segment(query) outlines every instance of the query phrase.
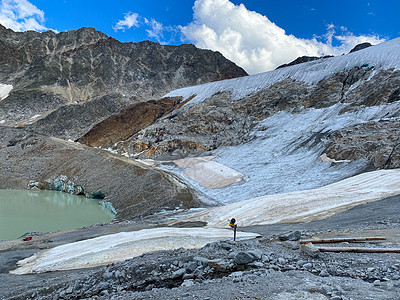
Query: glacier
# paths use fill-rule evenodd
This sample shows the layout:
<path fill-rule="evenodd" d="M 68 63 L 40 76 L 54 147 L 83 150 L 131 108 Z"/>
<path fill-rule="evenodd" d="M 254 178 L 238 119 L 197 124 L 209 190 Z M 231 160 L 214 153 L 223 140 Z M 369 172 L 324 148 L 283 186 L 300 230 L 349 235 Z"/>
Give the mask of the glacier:
<path fill-rule="evenodd" d="M 372 121 L 378 121 L 382 119 L 398 119 L 400 114 L 400 101 L 379 106 L 361 108 L 355 112 L 340 113 L 348 104 L 337 104 L 327 108 L 317 109 L 304 109 L 300 112 L 288 111 L 282 111 L 260 122 L 250 134 L 253 138 L 250 142 L 234 146 L 223 146 L 207 154 L 212 156 L 214 161 L 235 171 L 239 174 L 243 174 L 242 180 L 227 186 L 213 189 L 207 188 L 201 183 L 188 176 L 186 165 L 175 166 L 171 164 L 162 165 L 159 167 L 178 176 L 198 192 L 201 200 L 206 203 L 221 205 L 266 195 L 282 193 L 317 188 L 346 178 L 357 174 L 363 170 L 368 163 L 364 160 L 351 161 L 347 160 L 335 163 L 322 158 L 325 146 L 323 142 L 324 135 L 343 128 Z M 218 173 L 218 166 L 215 166 L 216 170 L 204 169 L 202 174 L 196 176 L 205 178 Z"/>
<path fill-rule="evenodd" d="M 349 103 L 339 103 L 330 107 L 319 109 L 299 109 L 279 112 L 261 121 L 250 133 L 251 142 L 234 146 L 225 146 L 203 154 L 214 157 L 212 161 L 243 175 L 237 181 L 224 187 L 210 189 L 193 177 L 188 175 L 188 168 L 165 164 L 159 167 L 175 174 L 197 191 L 200 198 L 204 203 L 222 205 L 270 194 L 284 193 L 321 187 L 360 173 L 367 165 L 367 160 L 350 161 L 345 159 L 337 162 L 324 158 L 325 140 L 328 134 L 344 128 L 372 121 L 378 121 L 386 119 L 398 119 L 400 115 L 400 101 L 384 105 L 369 107 L 362 107 L 355 112 L 342 113 Z M 170 97 L 181 96 L 184 100 L 196 96 L 177 110 L 190 110 L 203 101 L 218 93 L 230 92 L 230 101 L 237 101 L 267 88 L 276 83 L 289 78 L 312 85 L 341 71 L 358 67 L 374 67 L 370 78 L 380 70 L 394 69 L 400 71 L 400 37 L 350 54 L 308 62 L 260 74 L 221 81 L 176 90 L 165 95 Z M 204 167 L 197 176 L 207 177 L 207 171 Z M 361 83 L 357 82 L 348 89 L 347 93 Z M 213 166 L 209 165 L 209 174 L 216 174 L 216 170 L 210 171 Z"/>
<path fill-rule="evenodd" d="M 389 41 L 361 50 L 342 56 L 335 57 L 317 60 L 275 70 L 255 75 L 226 80 L 190 87 L 174 90 L 169 93 L 164 97 L 177 97 L 181 96 L 184 100 L 194 95 L 196 95 L 192 100 L 185 104 L 185 106 L 192 106 L 209 98 L 217 93 L 226 92 L 232 92 L 231 99 L 232 101 L 241 99 L 269 87 L 274 84 L 288 78 L 303 82 L 310 84 L 314 84 L 341 71 L 351 69 L 355 67 L 374 67 L 375 70 L 384 70 L 391 69 L 400 70 L 400 37 Z"/>

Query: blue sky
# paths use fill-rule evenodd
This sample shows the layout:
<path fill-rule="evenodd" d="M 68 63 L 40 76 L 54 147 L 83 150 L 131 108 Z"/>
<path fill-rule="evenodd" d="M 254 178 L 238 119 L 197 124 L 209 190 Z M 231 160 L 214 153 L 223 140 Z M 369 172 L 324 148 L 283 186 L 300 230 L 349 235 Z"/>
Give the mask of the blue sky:
<path fill-rule="evenodd" d="M 324 55 L 329 54 L 338 55 L 347 52 L 359 42 L 368 41 L 374 44 L 400 36 L 400 24 L 398 17 L 400 10 L 400 0 L 359 0 L 349 1 L 293 0 L 289 1 L 247 0 L 121 0 L 110 1 L 97 0 L 0 0 L 0 24 L 17 31 L 31 29 L 41 31 L 51 29 L 57 31 L 64 31 L 87 26 L 93 27 L 123 42 L 150 40 L 166 44 L 192 43 L 199 47 L 218 51 L 244 68 L 250 73 L 257 73 L 273 69 L 278 65 L 292 60 L 302 55 Z"/>

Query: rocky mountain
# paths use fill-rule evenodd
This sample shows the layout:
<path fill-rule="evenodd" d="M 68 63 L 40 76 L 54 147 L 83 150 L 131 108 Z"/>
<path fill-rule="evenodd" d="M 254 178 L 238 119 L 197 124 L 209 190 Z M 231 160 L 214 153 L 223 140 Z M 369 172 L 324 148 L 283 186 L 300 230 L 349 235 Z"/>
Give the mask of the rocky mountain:
<path fill-rule="evenodd" d="M 218 52 L 197 49 L 192 45 L 168 46 L 147 41 L 138 43 L 122 43 L 92 28 L 83 28 L 57 34 L 51 31 L 40 33 L 31 31 L 25 32 L 15 32 L 0 25 L 0 84 L 12 86 L 12 90 L 6 99 L 0 102 L 0 119 L 6 124 L 23 126 L 30 123 L 34 120 L 41 119 L 32 129 L 38 132 L 66 138 L 76 138 L 70 130 L 86 131 L 97 122 L 131 104 L 158 98 L 176 88 L 247 75 L 245 71 L 226 59 Z M 76 119 L 83 114 L 87 116 L 87 120 L 81 119 L 71 125 L 71 119 Z M 97 113 L 91 114 L 92 109 Z"/>
<path fill-rule="evenodd" d="M 320 59 L 329 58 L 334 56 L 331 55 L 328 55 L 320 57 L 312 56 L 302 56 L 297 58 L 293 61 L 289 63 L 280 65 L 275 69 L 278 69 L 303 63 L 312 61 Z M 351 49 L 349 53 L 352 53 L 369 47 L 373 45 L 367 42 L 356 45 L 352 50 Z"/>
<path fill-rule="evenodd" d="M 295 60 L 289 63 L 280 65 L 276 69 L 284 68 L 285 67 L 294 65 L 298 64 L 312 61 L 324 58 L 328 58 L 333 56 L 316 57 L 312 56 L 302 56 L 295 59 Z"/>
<path fill-rule="evenodd" d="M 370 43 L 366 42 L 359 44 L 354 47 L 350 52 L 351 53 L 367 48 L 373 46 Z"/>

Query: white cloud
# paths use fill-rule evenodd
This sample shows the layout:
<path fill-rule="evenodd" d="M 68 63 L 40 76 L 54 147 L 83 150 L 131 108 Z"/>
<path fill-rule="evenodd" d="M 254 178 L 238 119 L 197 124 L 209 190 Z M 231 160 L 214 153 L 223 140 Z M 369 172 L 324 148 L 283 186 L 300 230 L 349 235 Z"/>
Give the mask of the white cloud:
<path fill-rule="evenodd" d="M 2 25 L 15 31 L 20 31 L 33 30 L 40 31 L 49 30 L 45 26 L 44 12 L 28 1 L 26 0 L 1 0 L 0 5 L 0 22 Z"/>
<path fill-rule="evenodd" d="M 124 18 L 123 20 L 119 20 L 115 26 L 113 26 L 113 29 L 116 31 L 120 30 L 124 31 L 133 27 L 139 27 L 139 16 L 137 13 L 133 13 L 130 12 L 126 13 Z"/>
<path fill-rule="evenodd" d="M 157 41 L 163 44 L 167 44 L 171 42 L 175 42 L 176 35 L 181 31 L 175 26 L 165 26 L 153 18 L 149 19 L 138 14 L 129 12 L 125 14 L 124 20 L 121 20 L 112 28 L 116 31 L 120 30 L 124 31 L 132 28 L 133 27 L 139 28 L 140 27 L 148 27 L 145 30 L 149 38 Z"/>
<path fill-rule="evenodd" d="M 145 18 L 145 24 L 151 27 L 150 28 L 150 29 L 145 30 L 150 38 L 154 38 L 158 41 L 159 41 L 164 38 L 163 33 L 163 32 L 165 29 L 165 28 L 162 23 L 159 22 L 152 18 L 149 22 L 149 20 Z"/>
<path fill-rule="evenodd" d="M 327 34 L 323 36 L 324 42 L 320 42 L 320 38 L 302 39 L 288 34 L 265 16 L 253 11 L 249 11 L 243 4 L 235 5 L 228 0 L 196 0 L 194 4 L 194 22 L 180 28 L 185 38 L 199 47 L 219 51 L 226 57 L 244 68 L 248 73 L 253 74 L 270 70 L 284 63 L 290 62 L 300 56 L 340 55 L 348 51 L 358 43 L 366 41 L 376 44 L 383 41 L 377 37 L 367 36 L 355 36 L 347 31 L 346 28 L 341 28 L 343 35 L 337 35 L 333 24 L 328 25 Z M 340 46 L 331 46 L 334 40 L 340 42 Z"/>

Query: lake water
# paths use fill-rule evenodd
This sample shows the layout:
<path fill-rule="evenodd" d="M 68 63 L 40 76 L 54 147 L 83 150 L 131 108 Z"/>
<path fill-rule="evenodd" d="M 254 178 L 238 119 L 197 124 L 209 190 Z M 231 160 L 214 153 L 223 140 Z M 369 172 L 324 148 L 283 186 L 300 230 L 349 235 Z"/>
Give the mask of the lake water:
<path fill-rule="evenodd" d="M 0 190 L 0 240 L 15 239 L 28 232 L 52 232 L 62 230 L 74 229 L 99 223 L 109 223 L 115 216 L 110 210 L 103 207 L 98 204 L 98 200 L 90 199 L 83 196 L 70 195 L 62 192 L 52 191 L 36 191 L 14 190 Z"/>

